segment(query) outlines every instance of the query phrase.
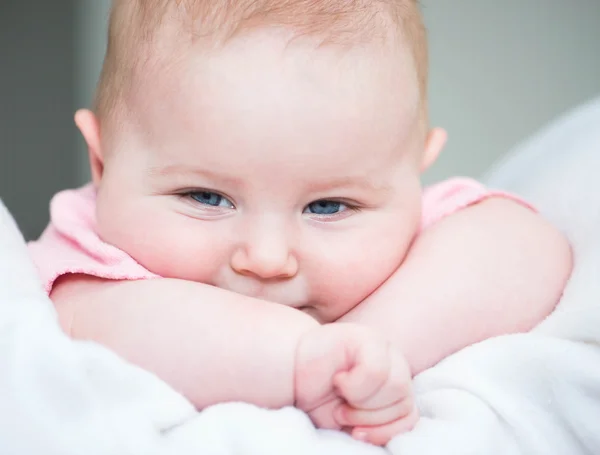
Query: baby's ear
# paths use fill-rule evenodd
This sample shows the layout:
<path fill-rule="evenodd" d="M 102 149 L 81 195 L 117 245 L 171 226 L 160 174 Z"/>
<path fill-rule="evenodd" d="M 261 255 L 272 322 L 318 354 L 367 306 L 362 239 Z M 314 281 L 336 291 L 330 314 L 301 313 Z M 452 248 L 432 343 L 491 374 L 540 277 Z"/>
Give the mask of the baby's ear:
<path fill-rule="evenodd" d="M 428 169 L 431 165 L 435 163 L 446 144 L 447 140 L 447 133 L 444 129 L 438 128 L 433 128 L 428 134 L 425 145 L 425 152 L 421 164 L 421 173 Z"/>
<path fill-rule="evenodd" d="M 104 160 L 101 147 L 100 132 L 100 125 L 97 117 L 91 110 L 83 109 L 76 112 L 75 117 L 75 122 L 83 137 L 87 145 L 90 163 L 92 179 L 95 186 L 99 184 L 102 177 L 104 166 Z"/>

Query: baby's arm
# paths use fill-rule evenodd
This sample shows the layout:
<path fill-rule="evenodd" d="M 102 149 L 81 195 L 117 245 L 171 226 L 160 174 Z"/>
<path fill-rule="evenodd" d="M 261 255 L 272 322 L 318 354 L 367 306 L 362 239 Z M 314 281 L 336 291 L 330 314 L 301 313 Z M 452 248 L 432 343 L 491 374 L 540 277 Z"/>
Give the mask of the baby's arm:
<path fill-rule="evenodd" d="M 229 401 L 246 401 L 260 406 L 277 408 L 294 404 L 294 365 L 296 348 L 301 336 L 318 325 L 312 318 L 294 309 L 246 297 L 197 283 L 168 279 L 121 282 L 113 282 L 82 276 L 64 277 L 56 286 L 51 296 L 58 311 L 61 324 L 67 333 L 74 338 L 99 342 L 133 363 L 154 373 L 185 396 L 198 408 Z"/>
<path fill-rule="evenodd" d="M 229 401 L 243 401 L 266 407 L 277 408 L 294 404 L 308 412 L 317 424 L 330 428 L 353 427 L 356 436 L 378 444 L 386 444 L 393 435 L 412 428 L 417 419 L 410 383 L 410 371 L 404 357 L 390 348 L 389 342 L 368 328 L 352 324 L 319 325 L 316 321 L 298 310 L 249 298 L 208 286 L 186 281 L 163 279 L 141 281 L 113 282 L 82 276 L 63 277 L 51 295 L 59 314 L 61 326 L 74 338 L 100 342 L 135 364 L 156 374 L 187 397 L 198 408 Z"/>
<path fill-rule="evenodd" d="M 424 232 L 415 242 L 406 260 L 392 277 L 371 296 L 340 320 L 348 322 L 358 322 L 378 330 L 405 353 L 414 375 L 433 365 L 445 357 L 467 346 L 490 337 L 529 330 L 551 313 L 559 299 L 572 270 L 571 249 L 565 237 L 539 215 L 509 200 L 491 199 L 447 217 Z"/>

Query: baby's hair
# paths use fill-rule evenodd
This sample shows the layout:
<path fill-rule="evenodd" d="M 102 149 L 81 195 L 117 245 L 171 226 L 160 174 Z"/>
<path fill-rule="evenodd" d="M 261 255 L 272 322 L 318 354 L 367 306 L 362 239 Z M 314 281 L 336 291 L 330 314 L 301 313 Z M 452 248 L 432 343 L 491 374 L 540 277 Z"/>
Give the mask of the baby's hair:
<path fill-rule="evenodd" d="M 95 99 L 95 110 L 100 119 L 108 117 L 131 87 L 134 78 L 141 65 L 149 60 L 159 30 L 170 20 L 179 20 L 180 36 L 188 36 L 191 42 L 203 39 L 214 45 L 223 44 L 240 33 L 263 26 L 280 26 L 293 30 L 296 34 L 318 37 L 324 43 L 354 44 L 362 40 L 388 39 L 399 36 L 411 52 L 419 80 L 422 102 L 426 104 L 428 68 L 427 39 L 417 0 L 113 0 L 110 20 L 107 52 Z"/>

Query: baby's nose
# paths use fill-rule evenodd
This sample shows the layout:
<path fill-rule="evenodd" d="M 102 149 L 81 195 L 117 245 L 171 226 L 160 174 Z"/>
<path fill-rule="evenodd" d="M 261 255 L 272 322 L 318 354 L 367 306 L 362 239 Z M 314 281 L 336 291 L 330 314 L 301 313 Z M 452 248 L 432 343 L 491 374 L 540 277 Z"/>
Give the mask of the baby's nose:
<path fill-rule="evenodd" d="M 238 247 L 234 252 L 231 259 L 231 266 L 234 271 L 241 275 L 254 277 L 263 280 L 286 279 L 294 277 L 298 271 L 298 262 L 296 256 L 291 253 L 289 246 L 283 238 L 263 238 L 248 242 Z"/>

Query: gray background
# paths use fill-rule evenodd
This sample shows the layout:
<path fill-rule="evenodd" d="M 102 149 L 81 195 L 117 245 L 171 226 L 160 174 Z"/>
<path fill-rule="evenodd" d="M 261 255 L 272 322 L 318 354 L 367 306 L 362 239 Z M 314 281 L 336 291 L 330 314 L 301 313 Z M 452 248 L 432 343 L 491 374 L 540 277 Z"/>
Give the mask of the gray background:
<path fill-rule="evenodd" d="M 428 182 L 454 174 L 478 176 L 501 155 L 555 116 L 587 99 L 600 94 L 600 0 L 424 0 L 423 8 L 431 43 L 431 111 L 433 124 L 448 128 L 450 136 L 448 147 L 436 165 L 425 177 Z M 49 200 L 55 191 L 85 183 L 88 177 L 86 153 L 71 120 L 75 108 L 89 105 L 104 51 L 109 0 L 0 0 L 0 196 L 14 214 L 27 238 L 37 237 L 47 222 Z"/>
<path fill-rule="evenodd" d="M 75 21 L 73 5 L 66 1 L 0 0 L 0 196 L 15 216 L 27 238 L 37 236 L 47 221 L 48 202 L 51 195 L 65 186 L 73 185 L 79 178 L 80 167 L 74 159 L 77 152 L 76 131 L 72 125 L 71 119 L 77 96 L 73 89 L 77 77 L 75 63 L 77 57 L 74 45 L 73 25 Z"/>

